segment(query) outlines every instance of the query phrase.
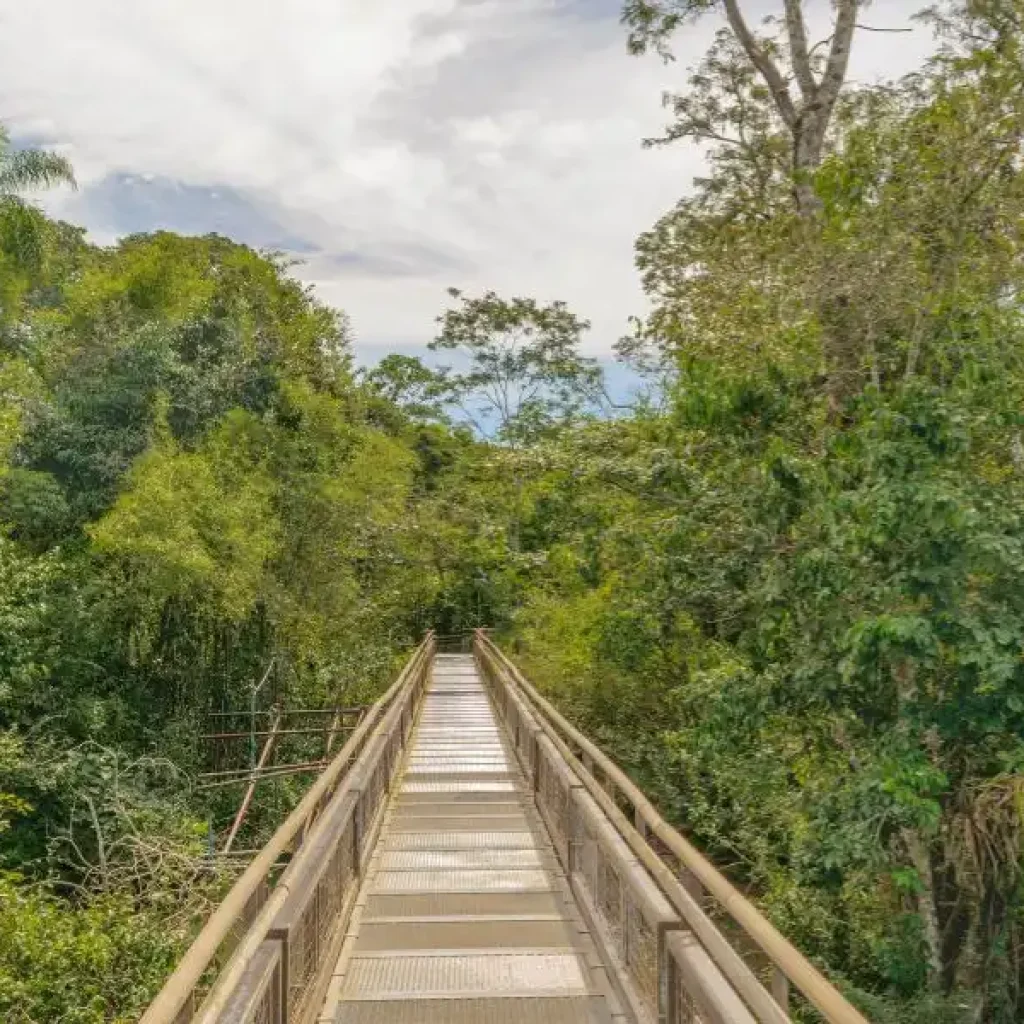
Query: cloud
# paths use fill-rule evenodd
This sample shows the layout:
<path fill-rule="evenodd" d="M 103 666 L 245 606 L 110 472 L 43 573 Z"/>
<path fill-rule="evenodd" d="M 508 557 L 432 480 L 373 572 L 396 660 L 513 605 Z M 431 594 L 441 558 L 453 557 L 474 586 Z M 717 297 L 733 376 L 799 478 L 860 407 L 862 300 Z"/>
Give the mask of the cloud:
<path fill-rule="evenodd" d="M 97 226 L 105 234 L 116 236 L 160 229 L 172 230 L 185 234 L 218 233 L 257 248 L 278 250 L 311 255 L 317 249 L 286 225 L 286 217 L 270 205 L 229 185 L 198 186 L 186 184 L 166 177 L 113 172 L 98 180 L 90 183 L 64 205 L 63 213 L 76 221 Z"/>
<path fill-rule="evenodd" d="M 605 353 L 643 304 L 632 262 L 632 241 L 684 192 L 702 160 L 690 146 L 645 152 L 638 143 L 661 128 L 660 93 L 679 84 L 715 29 L 710 20 L 682 36 L 676 65 L 628 57 L 614 0 L 291 0 L 285 5 L 236 0 L 41 0 L 34 4 L 0 4 L 0 100 L 16 133 L 57 140 L 73 160 L 84 190 L 79 197 L 48 196 L 53 212 L 79 218 L 101 238 L 160 224 L 184 230 L 218 230 L 255 244 L 280 244 L 307 254 L 297 272 L 351 315 L 364 353 L 428 341 L 448 285 L 564 299 L 594 323 L 590 350 Z M 854 56 L 854 74 L 861 79 L 897 74 L 919 62 L 930 42 L 921 34 L 864 36 Z M 871 9 L 872 24 L 901 23 L 917 2 L 889 0 Z M 813 0 L 820 18 L 828 14 L 827 0 Z"/>

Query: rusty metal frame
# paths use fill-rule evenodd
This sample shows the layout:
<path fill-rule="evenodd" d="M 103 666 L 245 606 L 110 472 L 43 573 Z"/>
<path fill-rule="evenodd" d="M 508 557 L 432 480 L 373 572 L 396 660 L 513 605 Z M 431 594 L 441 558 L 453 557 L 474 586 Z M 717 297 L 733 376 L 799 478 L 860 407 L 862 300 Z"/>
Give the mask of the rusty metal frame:
<path fill-rule="evenodd" d="M 253 798 L 259 779 L 259 774 L 266 767 L 266 763 L 272 752 L 278 736 L 278 732 L 281 721 L 281 713 L 275 709 L 275 713 L 271 719 L 271 725 L 257 761 L 253 768 L 250 779 L 231 826 L 221 852 L 229 853 L 236 837 L 244 821 Z"/>

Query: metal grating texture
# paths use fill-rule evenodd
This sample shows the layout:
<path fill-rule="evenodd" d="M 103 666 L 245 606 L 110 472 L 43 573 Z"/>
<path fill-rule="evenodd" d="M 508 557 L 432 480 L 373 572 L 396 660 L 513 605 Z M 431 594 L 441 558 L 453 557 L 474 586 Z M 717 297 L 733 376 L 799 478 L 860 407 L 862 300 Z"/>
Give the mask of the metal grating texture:
<path fill-rule="evenodd" d="M 507 815 L 494 814 L 471 815 L 467 814 L 451 815 L 405 815 L 394 818 L 390 823 L 390 828 L 397 832 L 423 832 L 465 831 L 477 828 L 486 831 L 501 831 L 522 832 L 529 829 L 528 818 L 521 812 Z"/>
<path fill-rule="evenodd" d="M 575 997 L 525 997 L 368 1001 L 345 1003 L 335 1019 L 336 1024 L 608 1024 L 610 1018 L 603 999 L 589 996 Z"/>
<path fill-rule="evenodd" d="M 482 831 L 449 831 L 445 832 L 426 831 L 416 832 L 390 833 L 383 838 L 384 849 L 423 850 L 454 850 L 481 849 L 500 850 L 528 849 L 536 847 L 536 840 L 532 833 L 527 831 L 490 832 Z"/>
<path fill-rule="evenodd" d="M 378 997 L 388 993 L 424 996 L 462 993 L 529 992 L 556 992 L 568 995 L 586 993 L 588 989 L 586 969 L 579 956 L 571 953 L 491 953 L 491 954 L 352 957 L 342 987 L 342 998 Z"/>
<path fill-rule="evenodd" d="M 534 799 L 497 723 L 492 706 L 468 658 L 455 679 L 452 658 L 437 664 L 383 828 L 380 843 L 365 883 L 362 911 L 333 984 L 336 1009 L 325 1008 L 324 1024 L 350 1021 L 411 1022 L 577 1022 L 610 1020 L 603 998 L 591 998 L 596 988 L 584 955 L 584 932 L 567 917 L 569 906 L 556 878 L 557 861 L 534 812 Z"/>
<path fill-rule="evenodd" d="M 401 809 L 412 804 L 436 802 L 442 800 L 450 804 L 506 802 L 517 793 L 516 787 L 510 784 L 506 789 L 496 789 L 491 786 L 479 786 L 472 788 L 447 789 L 441 784 L 429 784 L 438 788 L 421 790 L 405 788 L 396 797 L 396 808 Z"/>
<path fill-rule="evenodd" d="M 387 851 L 380 857 L 380 868 L 387 871 L 434 870 L 454 869 L 461 870 L 542 868 L 546 865 L 542 853 L 539 849 L 497 849 L 484 848 L 473 850 L 425 850 Z"/>
<path fill-rule="evenodd" d="M 515 815 L 522 816 L 523 811 L 521 804 L 508 800 L 475 801 L 470 799 L 454 802 L 448 801 L 443 795 L 432 800 L 418 800 L 411 803 L 399 802 L 393 806 L 393 820 L 399 820 L 406 817 L 421 817 L 434 815 L 449 816 L 476 815 Z"/>
<path fill-rule="evenodd" d="M 522 892 L 432 892 L 410 893 L 373 893 L 367 899 L 364 919 L 401 917 L 412 918 L 431 916 L 459 916 L 464 915 L 493 916 L 561 913 L 564 909 L 559 894 L 553 890 Z"/>
<path fill-rule="evenodd" d="M 402 795 L 413 793 L 474 793 L 489 794 L 498 793 L 507 794 L 521 791 L 521 787 L 513 780 L 501 781 L 471 780 L 458 779 L 454 780 L 428 782 L 408 780 L 403 784 L 400 791 Z"/>
<path fill-rule="evenodd" d="M 374 887 L 375 892 L 473 892 L 543 890 L 551 888 L 551 881 L 544 870 L 506 870 L 381 871 L 377 874 Z"/>
<path fill-rule="evenodd" d="M 475 918 L 468 920 L 442 920 L 365 923 L 361 926 L 356 947 L 357 951 L 401 950 L 441 950 L 559 948 L 572 948 L 575 936 L 567 923 L 559 920 L 540 921 L 499 919 L 485 920 Z"/>

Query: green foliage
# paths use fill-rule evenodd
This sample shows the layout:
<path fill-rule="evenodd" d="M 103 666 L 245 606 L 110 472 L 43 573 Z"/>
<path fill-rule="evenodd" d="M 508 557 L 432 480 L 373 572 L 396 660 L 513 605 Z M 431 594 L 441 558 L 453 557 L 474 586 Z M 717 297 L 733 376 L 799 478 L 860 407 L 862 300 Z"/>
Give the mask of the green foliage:
<path fill-rule="evenodd" d="M 777 149 L 777 118 L 735 38 L 723 35 L 685 93 L 669 100 L 677 119 L 668 136 L 716 142 L 710 175 L 638 242 L 638 261 L 653 309 L 624 350 L 661 373 L 666 412 L 569 432 L 526 490 L 521 535 L 537 556 L 511 629 L 532 672 L 636 778 L 672 819 L 750 891 L 784 932 L 832 971 L 874 1020 L 1019 1020 L 1024 959 L 1024 817 L 1022 520 L 1020 259 L 1021 21 L 1015 1 L 954 7 L 945 24 L 950 46 L 925 71 L 895 86 L 845 96 L 813 183 L 821 211 L 812 224 L 793 215 L 788 165 Z M 658 46 L 707 4 L 627 4 L 635 47 Z M 737 131 L 750 148 L 727 141 Z"/>
<path fill-rule="evenodd" d="M 453 357 L 442 371 L 397 354 L 353 377 L 345 322 L 288 277 L 286 265 L 221 237 L 136 236 L 103 250 L 23 204 L 0 210 L 0 863 L 21 873 L 0 880 L 0 990 L 4 1020 L 133 1020 L 224 880 L 207 870 L 207 830 L 231 819 L 232 796 L 198 797 L 186 783 L 204 761 L 195 739 L 209 710 L 239 707 L 272 663 L 266 700 L 321 705 L 369 700 L 425 627 L 447 632 L 488 624 L 503 632 L 533 676 L 640 782 L 646 793 L 878 1022 L 1015 1022 L 1024 1010 L 1024 474 L 1020 224 L 1024 218 L 1020 0 L 992 0 L 935 14 L 947 47 L 922 73 L 886 88 L 850 91 L 839 102 L 817 161 L 797 169 L 787 120 L 737 35 L 722 34 L 671 107 L 668 137 L 712 145 L 710 172 L 637 243 L 650 312 L 624 350 L 654 372 L 664 403 L 615 421 L 599 419 L 600 370 L 578 350 L 587 324 L 561 304 L 455 293 L 432 347 Z M 665 48 L 672 33 L 723 4 L 669 0 L 625 5 L 633 49 Z M 259 795 L 245 841 L 257 844 L 301 792 L 289 782 Z M 793 52 L 760 38 L 765 56 L 790 61 Z"/>
<path fill-rule="evenodd" d="M 149 449 L 135 464 L 125 482 L 125 490 L 110 511 L 89 530 L 95 552 L 116 562 L 126 577 L 137 581 L 136 599 L 146 592 L 147 603 L 159 608 L 171 599 L 195 599 L 210 603 L 229 620 L 239 620 L 251 612 L 257 598 L 266 563 L 276 551 L 278 530 L 271 506 L 274 487 L 262 464 L 260 428 L 249 414 L 237 410 L 215 429 L 198 452 L 182 452 L 170 439 Z"/>
<path fill-rule="evenodd" d="M 469 365 L 463 372 L 446 367 L 438 375 L 435 391 L 443 384 L 450 401 L 458 407 L 482 436 L 494 433 L 498 439 L 514 442 L 534 439 L 555 424 L 594 404 L 601 390 L 602 373 L 594 360 L 580 355 L 578 349 L 583 334 L 591 325 L 570 312 L 560 300 L 545 306 L 527 298 L 503 299 L 491 291 L 478 298 L 468 298 L 455 288 L 448 293 L 461 304 L 439 317 L 440 332 L 429 348 L 458 354 Z"/>
<path fill-rule="evenodd" d="M 125 1024 L 138 1019 L 156 987 L 172 966 L 180 950 L 181 936 L 169 932 L 159 915 L 141 914 L 127 896 L 98 899 L 83 909 L 74 909 L 44 889 L 28 888 L 14 874 L 0 874 L 0 930 L 5 938 L 0 944 L 0 1014 L 11 1024 L 38 1024 L 43 1021 L 64 1021 L 75 1024 Z"/>
<path fill-rule="evenodd" d="M 271 663 L 276 671 L 262 701 L 303 706 L 370 701 L 425 625 L 421 616 L 450 576 L 426 543 L 416 496 L 437 479 L 446 446 L 466 444 L 447 434 L 428 441 L 392 397 L 352 379 L 346 321 L 288 276 L 285 262 L 215 236 L 187 239 L 163 231 L 99 249 L 9 194 L 0 196 L 0 703 L 0 868 L 18 870 L 0 879 L 0 1018 L 6 1021 L 134 1021 L 224 884 L 206 854 L 234 813 L 237 793 L 197 794 L 190 781 L 210 753 L 197 742 L 209 710 L 246 706 L 252 685 Z M 260 792 L 242 841 L 256 845 L 300 797 L 303 785 L 291 780 Z M 0 189 L 50 181 L 63 165 L 39 153 L 10 158 L 0 151 Z"/>
<path fill-rule="evenodd" d="M 431 369 L 416 357 L 394 353 L 386 356 L 375 366 L 364 374 L 365 379 L 372 391 L 381 396 L 387 405 L 397 405 L 409 416 L 415 419 L 430 421 L 444 420 L 444 404 L 450 397 L 450 389 L 446 375 Z"/>
<path fill-rule="evenodd" d="M 75 181 L 72 167 L 68 160 L 54 153 L 33 149 L 15 150 L 11 148 L 9 132 L 0 125 L 0 193 L 7 194 L 62 184 L 74 185 Z"/>

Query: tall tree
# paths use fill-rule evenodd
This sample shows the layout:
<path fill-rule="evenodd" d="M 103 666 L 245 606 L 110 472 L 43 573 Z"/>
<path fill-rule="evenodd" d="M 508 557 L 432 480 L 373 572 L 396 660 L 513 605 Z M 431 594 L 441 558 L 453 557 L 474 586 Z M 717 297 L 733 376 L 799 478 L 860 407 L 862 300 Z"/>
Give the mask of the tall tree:
<path fill-rule="evenodd" d="M 574 315 L 561 300 L 543 306 L 533 299 L 516 297 L 505 301 L 491 290 L 478 298 L 465 297 L 457 288 L 448 291 L 460 304 L 439 317 L 440 333 L 430 345 L 431 350 L 458 353 L 466 369 L 445 368 L 443 372 L 452 400 L 484 435 L 492 433 L 505 440 L 518 441 L 534 435 L 594 404 L 601 391 L 602 374 L 595 360 L 580 355 L 579 345 L 590 323 Z"/>
<path fill-rule="evenodd" d="M 374 394 L 380 397 L 390 406 L 399 406 L 410 418 L 430 421 L 444 419 L 444 407 L 446 398 L 450 397 L 446 376 L 425 365 L 420 358 L 399 353 L 390 353 L 376 365 L 360 375 Z"/>
<path fill-rule="evenodd" d="M 47 221 L 41 211 L 21 197 L 20 193 L 65 184 L 75 186 L 73 170 L 67 159 L 55 153 L 34 149 L 13 149 L 8 131 L 0 124 L 0 348 L 11 348 L 9 340 L 4 336 L 19 304 L 28 290 L 39 281 L 48 246 L 47 239 L 56 232 L 53 224 Z"/>
<path fill-rule="evenodd" d="M 672 59 L 667 40 L 680 27 L 714 10 L 724 10 L 729 29 L 750 65 L 761 78 L 790 137 L 794 198 L 801 217 L 815 217 L 822 208 L 811 179 L 822 160 L 829 125 L 846 78 L 858 11 L 865 5 L 864 0 L 836 0 L 833 30 L 829 38 L 813 46 L 809 43 L 803 0 L 783 0 L 785 33 L 782 44 L 775 38 L 760 38 L 751 27 L 739 0 L 625 0 L 623 19 L 630 29 L 629 46 L 632 53 L 641 54 L 652 48 L 666 59 Z M 827 55 L 817 56 L 823 47 Z"/>

